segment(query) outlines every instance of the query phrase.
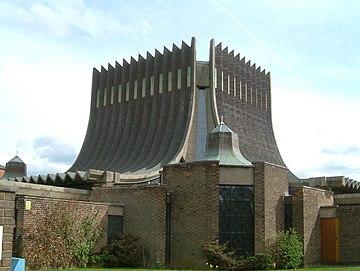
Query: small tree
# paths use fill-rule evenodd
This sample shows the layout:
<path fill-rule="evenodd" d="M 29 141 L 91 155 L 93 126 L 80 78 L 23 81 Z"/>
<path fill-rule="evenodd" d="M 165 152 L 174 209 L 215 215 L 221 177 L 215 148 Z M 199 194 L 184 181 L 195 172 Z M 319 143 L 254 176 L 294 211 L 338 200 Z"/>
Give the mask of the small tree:
<path fill-rule="evenodd" d="M 302 264 L 303 252 L 303 245 L 298 235 L 294 229 L 290 229 L 290 230 L 278 232 L 277 236 L 276 241 L 272 249 L 273 258 L 276 264 L 276 268 L 281 269 L 293 269 L 298 268 Z"/>

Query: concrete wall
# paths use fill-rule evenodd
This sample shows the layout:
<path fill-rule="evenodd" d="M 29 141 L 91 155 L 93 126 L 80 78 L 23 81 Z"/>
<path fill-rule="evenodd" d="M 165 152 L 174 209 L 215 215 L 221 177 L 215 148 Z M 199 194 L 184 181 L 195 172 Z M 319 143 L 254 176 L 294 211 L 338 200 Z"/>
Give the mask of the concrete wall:
<path fill-rule="evenodd" d="M 333 205 L 334 201 L 332 192 L 309 187 L 302 187 L 300 188 L 294 188 L 292 192 L 293 216 L 293 226 L 303 240 L 304 250 L 304 265 L 306 266 L 314 264 L 319 264 L 321 261 L 321 247 L 320 224 L 320 207 Z"/>
<path fill-rule="evenodd" d="M 202 245 L 207 244 L 214 244 L 218 243 L 219 220 L 219 192 L 218 188 L 219 180 L 219 167 L 218 162 L 207 161 L 205 162 L 199 162 L 169 165 L 164 167 L 163 174 L 163 183 L 171 194 L 171 226 L 170 249 L 171 255 L 169 267 L 198 269 L 202 269 L 206 268 L 206 259 L 201 250 Z"/>
<path fill-rule="evenodd" d="M 166 207 L 166 191 L 164 187 L 156 185 L 152 186 L 118 186 L 93 188 L 92 200 L 102 202 L 124 204 L 123 233 L 130 233 L 140 237 L 144 244 L 146 252 L 149 253 L 147 264 L 152 265 L 158 260 L 164 263 L 165 259 Z"/>
<path fill-rule="evenodd" d="M 288 190 L 287 176 L 288 172 L 286 168 L 267 163 L 259 162 L 254 164 L 254 197 L 255 219 L 255 253 L 264 252 L 265 248 L 265 245 L 270 244 L 274 242 L 278 231 L 284 230 L 285 226 L 284 201 L 284 196 Z"/>

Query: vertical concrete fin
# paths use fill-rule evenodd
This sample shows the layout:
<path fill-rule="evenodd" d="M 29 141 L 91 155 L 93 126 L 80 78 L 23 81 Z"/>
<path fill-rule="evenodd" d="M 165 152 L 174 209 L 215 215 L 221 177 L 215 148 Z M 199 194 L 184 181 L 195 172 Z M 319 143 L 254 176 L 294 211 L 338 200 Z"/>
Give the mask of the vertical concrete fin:
<path fill-rule="evenodd" d="M 123 66 L 126 66 L 131 65 L 126 61 L 127 60 L 123 58 Z"/>
<path fill-rule="evenodd" d="M 146 61 L 145 60 L 145 59 L 140 53 L 138 56 L 138 62 Z"/>
<path fill-rule="evenodd" d="M 181 49 L 182 47 L 182 49 L 186 48 L 190 48 L 188 44 L 184 41 L 182 41 Z"/>

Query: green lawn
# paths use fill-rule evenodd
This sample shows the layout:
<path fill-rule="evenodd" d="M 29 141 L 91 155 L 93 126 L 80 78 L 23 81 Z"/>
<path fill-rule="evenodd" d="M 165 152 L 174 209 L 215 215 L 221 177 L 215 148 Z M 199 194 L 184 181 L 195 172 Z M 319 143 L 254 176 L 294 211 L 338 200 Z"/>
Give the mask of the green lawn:
<path fill-rule="evenodd" d="M 319 267 L 303 268 L 296 270 L 305 271 L 329 271 L 327 270 L 334 271 L 340 271 L 344 270 L 349 271 L 360 271 L 360 266 L 323 266 Z M 46 270 L 49 271 L 154 271 L 157 269 L 140 269 L 120 268 L 87 268 L 83 269 L 56 269 Z M 168 270 L 171 271 L 175 271 L 173 270 Z M 190 270 L 185 270 L 188 271 L 192 271 Z M 163 269 L 163 271 L 167 270 Z M 290 269 L 286 270 L 289 271 L 289 270 Z"/>

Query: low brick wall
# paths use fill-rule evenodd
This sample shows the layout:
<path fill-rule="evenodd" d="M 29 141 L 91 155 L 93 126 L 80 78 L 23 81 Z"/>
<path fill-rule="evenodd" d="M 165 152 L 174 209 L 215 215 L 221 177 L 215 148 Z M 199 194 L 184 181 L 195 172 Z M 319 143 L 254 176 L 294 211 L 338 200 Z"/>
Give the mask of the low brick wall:
<path fill-rule="evenodd" d="M 302 187 L 300 188 L 294 188 L 292 193 L 293 215 L 293 226 L 303 240 L 304 250 L 304 265 L 307 266 L 315 264 L 320 264 L 321 260 L 321 244 L 320 221 L 320 207 L 333 205 L 333 194 L 332 192 L 310 187 Z"/>
<path fill-rule="evenodd" d="M 130 233 L 140 237 L 144 244 L 146 252 L 149 254 L 148 265 L 153 266 L 157 259 L 163 263 L 165 262 L 166 210 L 166 189 L 160 185 L 146 186 L 138 186 L 132 185 L 126 186 L 122 185 L 118 186 L 93 188 L 92 201 L 123 204 L 124 208 L 123 233 Z"/>
<path fill-rule="evenodd" d="M 105 245 L 107 241 L 107 217 L 109 204 L 105 204 L 92 202 L 79 201 L 63 199 L 55 199 L 43 197 L 23 196 L 17 196 L 16 203 L 16 218 L 17 222 L 16 229 L 16 237 L 15 239 L 17 251 L 15 253 L 16 256 L 25 258 L 27 249 L 30 241 L 24 229 L 34 224 L 44 216 L 47 214 L 49 208 L 56 208 L 59 203 L 69 204 L 73 204 L 74 208 L 80 209 L 79 213 L 86 215 L 91 213 L 96 214 L 96 218 L 104 230 L 100 239 L 97 244 L 98 249 Z"/>
<path fill-rule="evenodd" d="M 351 263 L 355 263 L 359 264 L 360 262 L 360 205 L 345 205 L 343 206 L 339 206 L 338 213 L 340 225 L 340 262 L 349 264 Z"/>
<path fill-rule="evenodd" d="M 4 187 L 0 186 L 0 225 L 3 226 L 2 249 L 1 259 L 0 264 L 0 271 L 11 271 L 11 263 L 13 243 L 13 233 L 15 225 L 15 218 L 14 220 L 15 212 L 15 195 L 16 189 L 9 187 Z"/>

